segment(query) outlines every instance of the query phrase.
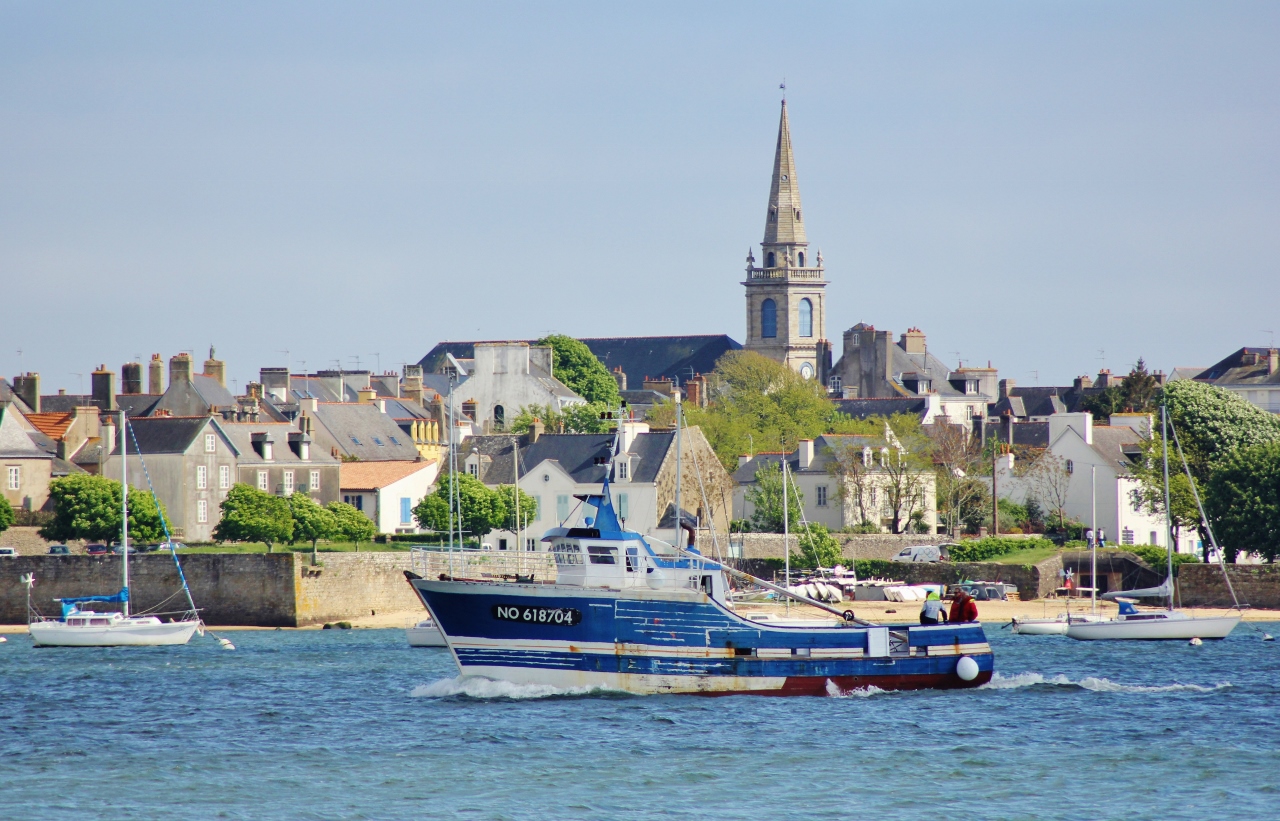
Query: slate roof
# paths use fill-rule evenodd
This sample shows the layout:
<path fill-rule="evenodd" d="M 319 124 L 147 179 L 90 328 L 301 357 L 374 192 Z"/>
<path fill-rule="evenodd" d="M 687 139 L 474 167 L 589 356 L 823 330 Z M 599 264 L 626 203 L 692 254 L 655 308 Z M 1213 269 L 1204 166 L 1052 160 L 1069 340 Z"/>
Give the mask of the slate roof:
<path fill-rule="evenodd" d="M 386 398 L 384 402 L 386 415 L 397 421 L 406 421 L 427 419 L 434 418 L 415 402 L 405 399 Z"/>
<path fill-rule="evenodd" d="M 412 461 L 418 459 L 419 455 L 413 443 L 390 416 L 383 413 L 376 405 L 353 403 L 320 403 L 311 415 L 323 427 L 345 453 L 356 456 L 363 461 Z"/>
<path fill-rule="evenodd" d="M 238 463 L 260 463 L 265 462 L 253 447 L 253 433 L 270 433 L 272 437 L 272 464 L 280 463 L 305 464 L 320 466 L 337 464 L 340 460 L 323 448 L 314 447 L 314 440 L 309 450 L 310 458 L 305 462 L 298 457 L 289 446 L 289 435 L 299 433 L 298 428 L 291 423 L 267 422 L 221 422 L 219 426 L 237 452 Z"/>
<path fill-rule="evenodd" d="M 201 374 L 192 375 L 192 384 L 196 391 L 210 408 L 233 408 L 237 405 L 237 401 L 230 391 L 215 378 Z"/>
<path fill-rule="evenodd" d="M 760 468 L 770 464 L 780 464 L 785 460 L 791 473 L 826 473 L 828 464 L 835 454 L 849 449 L 860 451 L 865 447 L 870 447 L 877 451 L 885 445 L 884 437 L 879 436 L 852 434 L 824 434 L 814 439 L 814 460 L 807 469 L 801 469 L 797 452 L 761 452 L 737 468 L 732 477 L 740 484 L 752 484 L 755 480 L 755 474 Z"/>
<path fill-rule="evenodd" d="M 159 401 L 163 395 L 143 394 L 118 394 L 116 398 L 117 407 L 125 411 L 130 418 L 147 416 Z"/>
<path fill-rule="evenodd" d="M 21 413 L 29 413 L 32 409 L 28 407 L 24 401 L 13 390 L 11 385 L 4 378 L 0 378 L 0 403 L 15 403 Z"/>
<path fill-rule="evenodd" d="M 1003 416 L 1006 410 L 1010 411 L 1012 416 L 1019 418 L 1038 416 L 1049 416 L 1059 413 L 1074 413 L 1079 411 L 1082 402 L 1086 397 L 1101 393 L 1101 388 L 1089 388 L 1078 390 L 1073 386 L 1036 386 L 1034 387 L 1015 387 L 1010 390 L 1008 396 L 988 405 L 988 416 Z"/>
<path fill-rule="evenodd" d="M 510 484 L 513 476 L 512 451 L 513 442 L 518 439 L 520 443 L 520 477 L 524 476 L 548 461 L 554 461 L 579 484 L 602 483 L 610 465 L 596 463 L 597 459 L 610 459 L 615 434 L 601 434 L 542 434 L 536 442 L 530 443 L 528 435 L 490 435 L 471 437 L 465 440 L 459 450 L 460 463 L 470 454 L 473 447 L 490 460 L 486 463 L 482 461 L 483 470 L 480 479 L 487 484 Z M 651 483 L 655 480 L 674 438 L 673 431 L 651 432 L 636 435 L 628 452 L 635 457 L 630 481 L 636 483 Z"/>
<path fill-rule="evenodd" d="M 1202 381 L 1224 386 L 1271 385 L 1280 386 L 1280 369 L 1273 373 L 1268 373 L 1268 361 L 1269 349 L 1260 347 L 1244 347 L 1203 371 L 1195 377 L 1196 381 Z M 1252 364 L 1246 363 L 1246 359 L 1253 360 Z"/>
<path fill-rule="evenodd" d="M 340 486 L 342 490 L 378 490 L 416 473 L 427 469 L 436 463 L 436 459 L 416 462 L 404 461 L 361 462 L 343 464 L 340 473 Z"/>
<path fill-rule="evenodd" d="M 1113 427 L 1109 426 L 1093 425 L 1093 450 L 1107 463 L 1122 473 L 1127 473 L 1134 462 L 1129 455 L 1137 453 L 1142 437 L 1131 428 L 1122 426 Z"/>
<path fill-rule="evenodd" d="M 40 400 L 41 412 L 71 412 L 77 407 L 97 406 L 92 395 L 55 394 L 41 396 Z"/>
<path fill-rule="evenodd" d="M 166 411 L 170 415 L 176 417 L 205 416 L 211 412 L 212 406 L 206 399 L 194 382 L 178 381 L 171 383 L 159 400 L 147 412 L 147 416 L 155 416 L 161 411 Z M 216 381 L 205 377 L 193 377 L 207 380 L 217 386 Z M 231 399 L 230 406 L 235 407 L 235 400 Z"/>
<path fill-rule="evenodd" d="M 136 453 L 139 449 L 144 454 L 175 453 L 184 453 L 207 424 L 215 424 L 208 415 L 182 417 L 176 416 L 145 417 L 129 419 L 129 423 L 133 432 L 128 441 L 128 453 Z M 113 455 L 119 455 L 122 437 L 118 435 Z"/>
<path fill-rule="evenodd" d="M 19 415 L 13 407 L 0 408 L 0 458 L 43 459 L 52 459 L 52 455 L 37 446 L 20 422 Z"/>
<path fill-rule="evenodd" d="M 689 335 L 685 336 L 595 338 L 580 339 L 610 371 L 620 366 L 628 378 L 628 388 L 640 388 L 645 376 L 656 379 L 678 377 L 681 383 L 695 373 L 710 373 L 721 356 L 730 351 L 742 349 L 742 345 L 726 335 Z M 474 348 L 478 341 L 461 342 L 439 342 L 419 363 L 427 374 L 438 374 L 446 361 L 446 355 L 451 354 L 458 360 L 474 359 Z M 439 394 L 448 395 L 447 378 L 442 386 L 431 385 Z M 537 340 L 525 340 L 531 345 Z"/>
<path fill-rule="evenodd" d="M 922 418 L 928 409 L 928 399 L 923 397 L 893 397 L 891 398 L 870 398 L 833 400 L 839 411 L 848 416 L 859 419 L 865 419 L 872 416 L 888 416 L 901 413 L 914 414 Z"/>

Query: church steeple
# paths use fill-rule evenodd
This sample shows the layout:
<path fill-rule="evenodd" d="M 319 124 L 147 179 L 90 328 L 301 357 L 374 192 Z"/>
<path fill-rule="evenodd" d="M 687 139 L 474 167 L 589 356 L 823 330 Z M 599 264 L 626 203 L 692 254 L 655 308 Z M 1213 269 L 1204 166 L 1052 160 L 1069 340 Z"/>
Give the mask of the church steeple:
<path fill-rule="evenodd" d="M 782 104 L 773 172 L 763 244 L 808 244 L 802 216 L 800 195 L 792 146 L 787 108 L 785 98 Z"/>

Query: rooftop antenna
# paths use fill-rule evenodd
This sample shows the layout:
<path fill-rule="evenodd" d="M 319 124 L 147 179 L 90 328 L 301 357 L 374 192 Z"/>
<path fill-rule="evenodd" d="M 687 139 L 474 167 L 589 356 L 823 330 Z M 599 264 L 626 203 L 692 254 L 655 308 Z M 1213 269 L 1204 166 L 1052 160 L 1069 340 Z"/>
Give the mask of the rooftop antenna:
<path fill-rule="evenodd" d="M 306 360 L 300 360 L 300 372 L 304 375 L 306 374 L 306 370 L 305 366 Z"/>
<path fill-rule="evenodd" d="M 376 373 L 381 374 L 380 357 L 380 353 L 374 353 L 370 355 L 373 355 L 376 359 Z"/>
<path fill-rule="evenodd" d="M 1274 331 L 1270 330 L 1263 329 L 1261 333 L 1265 333 L 1269 335 L 1269 348 L 1275 348 L 1274 337 Z M 21 354 L 21 351 L 18 352 Z"/>
<path fill-rule="evenodd" d="M 72 375 L 76 375 L 79 379 L 79 392 L 82 396 L 83 392 L 83 373 L 69 372 L 71 376 Z"/>
<path fill-rule="evenodd" d="M 360 356 L 356 355 L 348 358 L 354 360 L 355 364 L 355 370 L 361 370 L 361 365 Z"/>
<path fill-rule="evenodd" d="M 961 355 L 961 351 L 952 351 L 952 353 L 958 363 L 958 368 L 962 366 Z"/>
<path fill-rule="evenodd" d="M 291 361 L 290 352 L 287 348 L 276 352 L 281 352 L 286 354 L 286 373 L 291 372 Z"/>

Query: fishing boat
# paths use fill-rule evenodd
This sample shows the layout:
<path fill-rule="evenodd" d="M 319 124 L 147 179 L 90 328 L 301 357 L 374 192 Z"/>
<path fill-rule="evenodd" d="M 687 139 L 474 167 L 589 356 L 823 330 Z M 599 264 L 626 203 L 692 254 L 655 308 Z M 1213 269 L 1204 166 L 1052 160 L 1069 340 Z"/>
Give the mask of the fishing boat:
<path fill-rule="evenodd" d="M 165 541 L 169 544 L 189 607 L 177 620 L 163 621 L 156 615 L 132 615 L 130 611 L 129 564 L 127 449 L 129 427 L 127 417 L 121 412 L 122 501 L 121 556 L 122 586 L 117 593 L 106 595 L 94 595 L 56 599 L 62 607 L 61 619 L 44 618 L 33 612 L 28 629 L 35 646 L 66 646 L 87 647 L 184 645 L 202 626 L 162 514 L 161 521 L 165 531 Z M 120 611 L 102 612 L 81 609 L 80 605 L 88 603 L 120 604 Z M 29 593 L 34 580 L 25 580 Z"/>
<path fill-rule="evenodd" d="M 1166 407 L 1162 404 L 1161 413 L 1163 448 L 1162 452 L 1165 518 L 1167 550 L 1167 574 L 1163 583 L 1157 587 L 1105 593 L 1103 599 L 1119 601 L 1119 615 L 1113 619 L 1100 619 L 1093 622 L 1068 624 L 1065 634 L 1070 638 L 1087 641 L 1110 640 L 1181 640 L 1226 638 L 1241 620 L 1240 605 L 1223 564 L 1219 561 L 1228 588 L 1234 600 L 1237 612 L 1224 616 L 1196 616 L 1175 608 L 1172 558 L 1174 541 L 1170 517 L 1168 458 L 1168 439 L 1170 432 Z M 1202 520 L 1215 550 L 1217 545 L 1201 504 L 1197 488 L 1179 444 L 1176 429 L 1172 432 Z M 1159 610 L 1139 611 L 1134 601 L 1145 598 L 1167 599 L 1167 607 Z"/>
<path fill-rule="evenodd" d="M 406 637 L 410 647 L 442 647 L 446 645 L 443 635 L 433 619 L 428 617 L 407 628 L 406 629 Z"/>
<path fill-rule="evenodd" d="M 580 522 L 550 529 L 541 537 L 555 563 L 555 581 L 488 579 L 470 571 L 460 557 L 452 572 L 428 579 L 408 570 L 405 575 L 438 626 L 462 676 L 569 689 L 596 688 L 644 694 L 661 693 L 832 695 L 873 687 L 882 689 L 973 688 L 992 679 L 993 655 L 980 623 L 881 625 L 859 619 L 853 614 L 743 573 L 699 552 L 693 527 L 680 523 L 675 544 L 624 529 L 615 512 L 607 472 L 598 494 L 581 494 Z M 753 619 L 732 610 L 726 596 L 730 576 L 830 614 L 826 620 Z"/>

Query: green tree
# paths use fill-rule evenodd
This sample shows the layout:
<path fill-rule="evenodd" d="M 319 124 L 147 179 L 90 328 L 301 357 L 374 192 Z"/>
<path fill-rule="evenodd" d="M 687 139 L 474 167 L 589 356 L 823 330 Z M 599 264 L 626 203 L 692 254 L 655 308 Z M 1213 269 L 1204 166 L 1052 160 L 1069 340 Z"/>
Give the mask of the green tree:
<path fill-rule="evenodd" d="M 536 344 L 551 346 L 553 353 L 553 375 L 573 391 L 591 403 L 615 409 L 621 404 L 617 382 L 604 365 L 584 343 L 569 336 L 554 334 L 538 340 Z"/>
<path fill-rule="evenodd" d="M 501 485 L 493 491 L 500 497 L 506 513 L 501 527 L 512 532 L 526 528 L 537 518 L 537 504 L 534 498 L 513 485 Z M 517 522 L 516 515 L 517 511 L 516 498 L 517 492 L 519 497 L 519 521 Z"/>
<path fill-rule="evenodd" d="M 288 497 L 288 502 L 293 521 L 293 531 L 291 542 L 298 540 L 309 541 L 312 546 L 312 563 L 316 560 L 317 546 L 319 539 L 330 539 L 337 532 L 338 522 L 334 514 L 311 499 L 309 495 L 299 492 L 295 492 Z"/>
<path fill-rule="evenodd" d="M 508 519 L 505 497 L 497 491 L 491 490 L 471 474 L 446 474 L 437 485 L 435 491 L 422 499 L 414 510 L 414 516 L 421 527 L 438 532 L 450 531 L 450 495 L 455 481 L 458 489 L 458 509 L 454 512 L 453 528 L 460 528 L 465 536 L 480 539 L 493 530 L 504 526 Z M 524 500 L 529 497 L 523 495 L 521 513 L 524 518 Z"/>
<path fill-rule="evenodd" d="M 755 481 L 746 491 L 745 498 L 753 507 L 751 518 L 752 529 L 756 532 L 782 533 L 784 529 L 783 495 L 783 478 L 780 463 L 773 462 L 760 466 L 755 475 Z M 790 527 L 793 533 L 801 527 L 801 506 L 803 502 L 803 493 L 788 479 L 786 504 Z"/>
<path fill-rule="evenodd" d="M 827 527 L 821 524 L 809 524 L 807 529 L 800 529 L 798 537 L 798 552 L 793 554 L 793 561 L 803 568 L 832 567 L 841 561 L 842 553 L 840 545 L 830 533 Z"/>
<path fill-rule="evenodd" d="M 121 483 L 98 475 L 75 474 L 50 481 L 50 496 L 54 503 L 53 517 L 39 532 L 42 538 L 51 541 L 66 541 L 76 539 L 107 543 L 121 540 Z M 165 536 L 161 520 L 163 508 L 149 491 L 143 491 L 130 487 L 129 492 L 129 537 L 134 542 L 159 541 Z"/>
<path fill-rule="evenodd" d="M 289 503 L 285 498 L 262 491 L 243 483 L 236 483 L 221 504 L 222 518 L 212 533 L 217 542 L 232 541 L 263 542 L 270 554 L 275 543 L 289 541 L 293 538 L 294 522 Z"/>
<path fill-rule="evenodd" d="M 351 505 L 336 501 L 328 504 L 325 509 L 334 517 L 336 522 L 335 535 L 354 544 L 358 553 L 360 542 L 371 541 L 377 530 L 375 524 L 363 512 Z"/>
<path fill-rule="evenodd" d="M 530 430 L 535 419 L 541 421 L 548 432 L 567 433 L 604 433 L 612 429 L 614 422 L 601 416 L 608 411 L 603 404 L 595 403 L 568 405 L 559 413 L 550 405 L 533 405 L 521 407 L 517 414 L 508 425 L 508 430 L 513 433 L 524 433 Z"/>
<path fill-rule="evenodd" d="M 3 501 L 0 501 L 0 533 L 2 533 L 10 527 L 11 527 L 15 519 L 15 514 L 12 506 Z"/>
<path fill-rule="evenodd" d="M 1134 368 L 1117 384 L 1111 385 L 1100 392 L 1086 397 L 1081 401 L 1080 409 L 1091 412 L 1098 419 L 1104 420 L 1113 413 L 1136 412 L 1150 412 L 1155 407 L 1154 403 L 1160 387 L 1158 381 L 1147 369 L 1143 359 L 1139 358 Z"/>
<path fill-rule="evenodd" d="M 1234 561 L 1238 552 L 1257 552 L 1273 563 L 1280 552 L 1280 440 L 1239 450 L 1227 457 L 1215 468 L 1207 485 L 1204 501 L 1216 535 L 1228 561 Z"/>

